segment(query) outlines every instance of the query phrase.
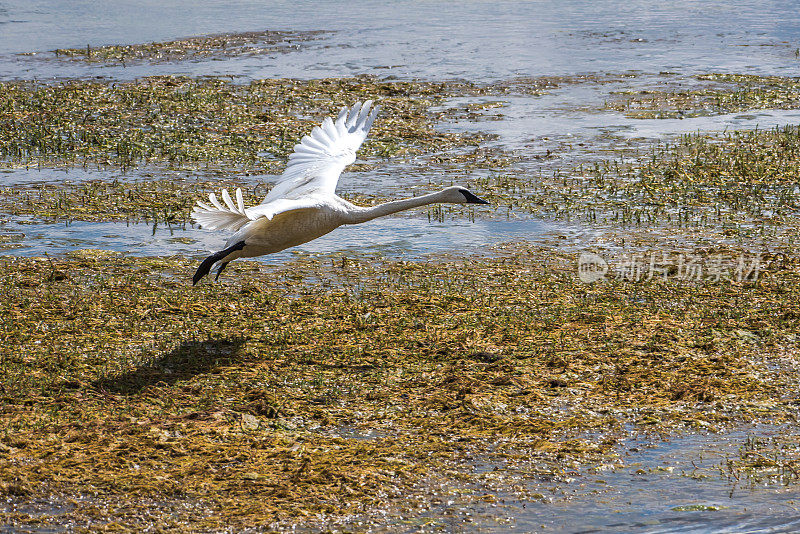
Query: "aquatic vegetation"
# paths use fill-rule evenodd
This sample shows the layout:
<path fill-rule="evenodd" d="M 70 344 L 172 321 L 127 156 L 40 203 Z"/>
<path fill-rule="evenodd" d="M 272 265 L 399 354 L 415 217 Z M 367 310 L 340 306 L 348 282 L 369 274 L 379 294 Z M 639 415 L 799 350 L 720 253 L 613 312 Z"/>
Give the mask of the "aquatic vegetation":
<path fill-rule="evenodd" d="M 796 416 L 795 378 L 789 367 L 773 364 L 796 359 L 796 323 L 800 310 L 800 271 L 792 253 L 767 265 L 758 281 L 697 284 L 614 279 L 586 286 L 576 278 L 574 260 L 540 248 L 515 246 L 496 257 L 414 263 L 333 257 L 266 268 L 250 261 L 230 268 L 248 273 L 227 283 L 191 287 L 188 279 L 196 263 L 174 258 L 136 258 L 88 252 L 61 258 L 0 259 L 2 337 L 1 374 L 0 492 L 12 500 L 42 497 L 65 504 L 57 518 L 95 526 L 115 521 L 132 529 L 147 523 L 152 510 L 173 510 L 163 527 L 191 530 L 223 526 L 285 525 L 429 501 L 424 482 L 434 476 L 451 488 L 463 487 L 476 477 L 465 458 L 495 458 L 498 468 L 518 478 L 514 464 L 536 458 L 541 473 L 559 474 L 573 462 L 612 462 L 621 428 L 629 424 L 660 430 L 719 428 L 742 420 L 784 421 Z M 0 514 L 5 523 L 51 522 L 53 512 L 38 515 L 7 511 Z"/>
<path fill-rule="evenodd" d="M 254 172 L 275 172 L 297 141 L 324 116 L 338 112 L 342 105 L 370 98 L 380 99 L 385 112 L 375 126 L 374 135 L 364 148 L 364 157 L 383 158 L 477 144 L 481 136 L 472 138 L 435 131 L 428 107 L 446 97 L 445 84 L 420 82 L 389 82 L 370 77 L 302 81 L 286 79 L 262 80 L 246 85 L 236 85 L 219 78 L 197 79 L 174 77 L 151 77 L 130 82 L 110 83 L 75 81 L 47 85 L 30 82 L 0 83 L 0 164 L 7 166 L 39 166 L 105 164 L 126 167 L 152 162 L 163 162 L 176 167 L 202 167 L 210 164 Z"/>
<path fill-rule="evenodd" d="M 375 126 L 374 135 L 365 146 L 365 155 L 375 165 L 379 158 L 436 153 L 442 159 L 455 149 L 472 150 L 472 165 L 496 168 L 497 160 L 485 161 L 486 147 L 480 147 L 488 136 L 445 133 L 433 127 L 443 117 L 477 116 L 478 110 L 503 105 L 499 102 L 467 104 L 442 110 L 435 107 L 455 96 L 499 96 L 511 94 L 537 95 L 566 84 L 603 83 L 616 79 L 593 76 L 520 78 L 487 84 L 477 84 L 463 81 L 437 82 L 383 80 L 369 76 L 312 80 L 276 79 L 258 80 L 246 85 L 233 84 L 228 78 L 193 78 L 159 75 L 128 82 L 71 81 L 58 83 L 0 82 L 0 167 L 115 165 L 123 168 L 159 162 L 177 168 L 215 168 L 258 173 L 277 173 L 294 145 L 321 117 L 337 112 L 342 105 L 365 99 L 379 99 L 384 111 Z"/>
<path fill-rule="evenodd" d="M 144 62 L 153 63 L 215 59 L 251 55 L 284 52 L 297 49 L 298 44 L 315 38 L 326 32 L 320 31 L 298 32 L 276 31 L 259 31 L 255 32 L 229 33 L 194 37 L 163 42 L 153 42 L 144 44 L 91 46 L 87 44 L 85 48 L 56 49 L 52 53 L 58 58 L 123 65 Z"/>
<path fill-rule="evenodd" d="M 40 220 L 141 221 L 156 223 L 183 224 L 190 222 L 189 215 L 192 203 L 206 191 L 211 192 L 218 188 L 243 187 L 249 202 L 258 203 L 263 197 L 264 187 L 255 186 L 236 180 L 160 177 L 152 180 L 140 179 L 129 181 L 90 181 L 67 184 L 44 184 L 36 186 L 11 186 L 0 189 L 0 204 L 4 213 L 16 216 L 33 216 Z"/>
<path fill-rule="evenodd" d="M 485 146 L 485 136 L 461 136 L 434 130 L 437 115 L 427 110 L 449 91 L 472 90 L 462 86 L 449 89 L 438 84 L 390 83 L 360 79 L 297 82 L 296 105 L 279 104 L 271 118 L 254 126 L 252 108 L 243 115 L 225 118 L 225 112 L 212 120 L 240 124 L 213 138 L 206 130 L 192 144 L 170 145 L 186 137 L 188 129 L 134 134 L 153 136 L 140 148 L 119 157 L 131 164 L 154 160 L 157 165 L 180 153 L 174 164 L 202 165 L 204 172 L 216 170 L 220 178 L 234 169 L 238 174 L 279 173 L 292 146 L 312 125 L 311 120 L 297 117 L 300 112 L 333 108 L 347 98 L 338 94 L 383 93 L 382 102 L 390 108 L 374 125 L 375 139 L 370 138 L 362 149 L 367 163 L 355 165 L 353 170 L 373 169 L 390 162 L 386 158 L 420 157 L 426 168 L 440 168 L 450 176 L 485 192 L 500 213 L 530 213 L 550 219 L 642 227 L 715 228 L 732 236 L 781 232 L 794 227 L 800 199 L 800 135 L 796 127 L 709 135 L 687 134 L 674 142 L 611 159 L 573 167 L 558 166 L 551 174 L 530 175 L 521 156 Z M 5 213 L 63 220 L 153 220 L 185 222 L 193 200 L 216 188 L 242 186 L 254 199 L 265 194 L 265 186 L 250 182 L 246 175 L 234 180 L 158 178 L 157 170 L 144 180 L 52 185 L 20 185 L 0 188 L 0 206 Z M 8 137 L 7 145 L 27 142 L 27 162 L 35 155 L 45 161 L 61 158 L 77 163 L 82 152 L 88 160 L 120 161 L 99 149 L 126 136 L 113 136 L 114 128 L 103 126 L 93 142 L 76 141 L 59 156 L 45 148 L 33 150 L 34 141 Z M 244 88 L 215 81 L 201 91 L 222 91 L 226 99 L 243 92 L 251 95 L 289 91 L 288 80 L 261 81 Z M 253 142 L 238 143 L 231 133 L 239 127 L 243 132 L 254 127 Z M 129 130 L 138 119 L 128 117 L 124 132 Z M 168 84 L 169 80 L 159 79 L 148 82 Z M 192 87 L 199 82 L 182 81 Z M 365 198 L 368 203 L 381 199 Z"/>
<path fill-rule="evenodd" d="M 94 181 L 66 186 L 48 184 L 33 188 L 8 187 L 3 189 L 4 213 L 17 216 L 32 215 L 42 220 L 123 220 L 180 223 L 186 222 L 187 199 L 201 187 L 196 181 L 160 180 L 159 181 L 111 182 Z"/>
<path fill-rule="evenodd" d="M 360 154 L 368 163 L 356 163 L 351 170 L 362 170 L 385 164 L 389 158 L 426 157 L 427 162 L 444 168 L 501 168 L 509 165 L 509 155 L 479 146 L 486 136 L 443 133 L 434 128 L 437 115 L 429 109 L 454 91 L 478 91 L 474 86 L 462 83 L 387 82 L 368 77 L 328 80 L 263 80 L 241 87 L 219 79 L 199 80 L 158 76 L 127 83 L 74 82 L 51 85 L 24 83 L 0 84 L 0 166 L 85 166 L 155 167 L 151 172 L 143 172 L 143 179 L 37 185 L 33 184 L 0 187 L 0 210 L 15 215 L 29 215 L 48 220 L 143 220 L 185 223 L 192 203 L 205 191 L 232 186 L 252 187 L 254 196 L 263 195 L 265 188 L 246 181 L 249 174 L 280 174 L 295 143 L 315 125 L 321 115 L 364 96 L 379 97 L 384 110 Z M 236 181 L 160 178 L 158 165 L 181 169 L 199 169 L 205 174 L 245 174 Z"/>
<path fill-rule="evenodd" d="M 738 112 L 756 109 L 795 109 L 800 107 L 800 78 L 787 77 L 713 73 L 695 76 L 695 80 L 706 83 L 697 88 L 685 89 L 682 84 L 672 90 L 653 89 L 619 92 L 620 97 L 609 100 L 606 104 L 606 109 L 622 111 L 630 118 L 646 119 L 663 118 L 682 118 Z"/>
<path fill-rule="evenodd" d="M 749 435 L 739 450 L 739 456 L 726 459 L 721 471 L 728 477 L 751 484 L 766 484 L 787 485 L 797 483 L 800 478 L 800 437 L 790 430 L 774 436 L 763 437 L 753 433 Z"/>
<path fill-rule="evenodd" d="M 41 220 L 142 220 L 184 225 L 192 202 L 211 191 L 242 186 L 249 205 L 267 192 L 251 175 L 280 172 L 293 146 L 320 118 L 355 100 L 378 97 L 385 109 L 355 171 L 398 163 L 442 170 L 485 193 L 502 215 L 535 214 L 549 219 L 590 222 L 596 229 L 615 229 L 624 248 L 652 246 L 637 230 L 651 231 L 661 239 L 684 232 L 720 239 L 697 254 L 763 253 L 760 277 L 697 282 L 615 277 L 588 286 L 577 279 L 574 256 L 519 243 L 495 251 L 495 256 L 408 262 L 333 256 L 270 267 L 243 261 L 227 283 L 189 287 L 197 262 L 181 258 L 137 258 L 89 250 L 51 258 L 0 258 L 0 342 L 0 494 L 11 504 L 47 499 L 57 508 L 0 508 L 0 521 L 13 526 L 71 522 L 86 528 L 140 529 L 158 515 L 163 529 L 276 528 L 386 511 L 398 517 L 433 503 L 431 486 L 465 492 L 488 479 L 474 470 L 476 457 L 497 468 L 492 485 L 521 499 L 544 500 L 513 481 L 562 476 L 574 465 L 619 465 L 617 442 L 631 427 L 665 433 L 720 429 L 745 421 L 791 422 L 797 416 L 796 370 L 800 278 L 794 241 L 800 197 L 800 129 L 684 136 L 673 143 L 590 164 L 556 165 L 552 172 L 532 176 L 526 158 L 487 145 L 488 136 L 446 133 L 434 127 L 441 117 L 474 119 L 508 94 L 536 95 L 567 83 L 585 83 L 579 77 L 518 79 L 494 84 L 403 82 L 366 77 L 302 81 L 276 78 L 239 86 L 218 78 L 151 77 L 128 82 L 0 83 L 0 165 L 12 167 L 61 165 L 138 168 L 136 179 L 0 187 L 1 213 Z M 727 477 L 747 473 L 794 484 L 797 465 L 789 441 L 780 455 L 755 442 L 728 466 Z M 748 85 L 737 98 L 719 99 L 718 110 L 795 100 L 789 81 L 722 77 L 697 82 Z M 491 96 L 486 101 L 440 110 L 444 99 L 467 95 Z M 713 96 L 688 93 L 665 105 L 705 106 Z M 141 51 L 144 62 L 170 52 Z M 483 490 L 474 499 L 490 504 L 495 497 Z M 182 169 L 181 177 L 159 175 L 164 169 Z M 16 237 L 0 236 L 0 246 L 14 246 Z M 368 204 L 383 198 L 350 198 Z"/>
<path fill-rule="evenodd" d="M 556 171 L 551 175 L 528 176 L 509 173 L 490 174 L 476 179 L 478 186 L 499 205 L 559 220 L 585 221 L 593 224 L 649 228 L 664 227 L 686 229 L 691 231 L 717 229 L 731 236 L 764 236 L 796 227 L 800 205 L 800 127 L 787 126 L 773 130 L 737 131 L 718 135 L 694 134 L 681 136 L 676 142 L 655 147 L 646 152 Z"/>

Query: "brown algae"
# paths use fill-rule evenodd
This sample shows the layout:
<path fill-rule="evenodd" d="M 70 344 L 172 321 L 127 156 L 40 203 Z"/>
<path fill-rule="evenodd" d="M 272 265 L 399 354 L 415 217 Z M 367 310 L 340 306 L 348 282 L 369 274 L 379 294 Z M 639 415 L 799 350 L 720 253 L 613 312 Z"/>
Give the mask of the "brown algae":
<path fill-rule="evenodd" d="M 474 476 L 460 467 L 467 457 L 504 458 L 512 475 L 514 462 L 538 458 L 542 472 L 558 473 L 570 462 L 612 461 L 621 426 L 632 423 L 660 430 L 721 428 L 741 420 L 788 421 L 796 415 L 796 376 L 775 362 L 796 357 L 796 322 L 800 312 L 800 272 L 796 263 L 775 263 L 756 281 L 697 284 L 615 280 L 586 286 L 577 279 L 573 260 L 538 248 L 508 250 L 502 258 L 428 263 L 344 261 L 332 263 L 304 262 L 268 269 L 244 261 L 233 270 L 231 282 L 192 287 L 186 282 L 194 262 L 88 254 L 62 259 L 2 259 L 2 377 L 1 491 L 10 496 L 49 495 L 58 500 L 86 494 L 89 499 L 61 518 L 89 525 L 112 521 L 132 529 L 147 523 L 145 501 L 196 502 L 206 513 L 177 510 L 164 527 L 179 529 L 272 525 L 361 513 L 403 502 L 426 476 L 439 475 L 456 487 Z M 10 525 L 50 520 L 8 511 L 0 517 Z M 338 436 L 334 430 L 345 427 L 378 431 L 372 439 Z M 121 509 L 108 505 L 121 495 L 131 504 Z M 604 433 L 605 438 L 583 438 L 586 430 Z"/>

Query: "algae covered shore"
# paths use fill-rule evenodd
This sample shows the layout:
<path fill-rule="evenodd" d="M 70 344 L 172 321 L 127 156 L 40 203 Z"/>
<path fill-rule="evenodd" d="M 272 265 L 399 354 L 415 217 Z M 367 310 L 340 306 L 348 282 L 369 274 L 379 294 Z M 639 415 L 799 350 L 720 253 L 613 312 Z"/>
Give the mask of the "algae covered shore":
<path fill-rule="evenodd" d="M 141 528 L 166 509 L 159 524 L 166 528 L 268 527 L 410 506 L 427 508 L 449 492 L 478 491 L 476 498 L 493 499 L 484 477 L 469 468 L 475 458 L 501 466 L 509 481 L 494 476 L 499 489 L 523 499 L 537 499 L 512 482 L 518 474 L 559 476 L 579 465 L 612 465 L 620 460 L 614 446 L 630 424 L 665 433 L 724 428 L 745 421 L 793 422 L 796 415 L 795 335 L 800 288 L 796 264 L 776 262 L 758 283 L 685 284 L 616 282 L 587 286 L 575 278 L 571 260 L 522 246 L 493 259 L 444 261 L 425 263 L 342 261 L 335 264 L 299 263 L 268 270 L 238 267 L 235 282 L 192 288 L 183 280 L 194 264 L 183 260 L 97 256 L 4 260 L 2 314 L 9 319 L 4 329 L 3 492 L 19 500 L 44 497 L 66 508 L 62 519 L 93 525 L 109 522 Z M 796 449 L 788 449 L 769 465 L 794 484 L 798 458 Z M 5 520 L 27 524 L 52 521 L 48 514 L 6 513 Z"/>
<path fill-rule="evenodd" d="M 429 219 L 539 219 L 578 226 L 592 236 L 580 244 L 561 237 L 406 259 L 370 254 L 305 254 L 285 263 L 234 262 L 219 282 L 191 287 L 190 276 L 204 252 L 143 257 L 89 246 L 45 256 L 22 254 L 26 239 L 0 230 L 0 491 L 1 528 L 35 532 L 55 525 L 79 531 L 265 531 L 286 529 L 443 530 L 472 524 L 455 507 L 477 510 L 490 529 L 515 525 L 505 502 L 548 504 L 579 476 L 595 481 L 624 466 L 631 436 L 673 437 L 767 425 L 788 430 L 776 440 L 749 434 L 737 453 L 720 460 L 715 476 L 778 486 L 795 498 L 800 462 L 796 429 L 800 268 L 797 255 L 797 216 L 800 209 L 800 137 L 796 126 L 637 141 L 599 159 L 563 149 L 538 155 L 510 149 L 480 128 L 510 95 L 537 98 L 566 87 L 602 87 L 630 76 L 602 76 L 522 78 L 490 83 L 392 80 L 371 76 L 309 80 L 282 78 L 239 83 L 220 77 L 157 76 L 118 82 L 106 80 L 0 82 L 0 163 L 5 175 L 43 169 L 93 169 L 104 177 L 83 180 L 0 182 L 0 221 L 70 223 L 76 221 L 188 225 L 192 203 L 221 187 L 243 187 L 251 204 L 271 186 L 264 176 L 279 173 L 298 138 L 343 104 L 371 97 L 384 108 L 348 177 L 389 181 L 387 188 L 343 184 L 345 197 L 367 204 L 456 183 L 472 187 L 494 205 L 485 211 L 431 208 Z M 797 107 L 797 79 L 709 74 L 687 77 L 681 89 L 610 93 L 607 102 L 584 113 L 620 112 L 641 120 Z M 272 52 L 293 35 L 262 33 L 60 51 L 47 60 L 145 63 Z M 578 276 L 581 252 L 596 254 L 608 270 L 589 284 Z M 473 133 L 447 129 L 453 119 L 475 121 Z M 389 176 L 405 171 L 409 181 L 393 186 Z M 661 475 L 639 470 L 643 486 Z M 689 504 L 683 511 L 709 511 L 713 505 Z"/>

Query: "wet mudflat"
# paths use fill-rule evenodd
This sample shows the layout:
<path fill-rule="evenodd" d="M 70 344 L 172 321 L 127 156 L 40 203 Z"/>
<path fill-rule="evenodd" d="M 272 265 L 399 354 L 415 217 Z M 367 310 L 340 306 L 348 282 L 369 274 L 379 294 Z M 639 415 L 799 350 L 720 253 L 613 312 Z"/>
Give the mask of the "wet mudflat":
<path fill-rule="evenodd" d="M 796 15 L 780 6 L 690 11 L 680 2 L 662 8 L 655 26 L 649 6 L 633 5 L 630 17 L 616 18 L 600 5 L 590 17 L 573 2 L 525 18 L 526 5 L 474 3 L 453 14 L 432 5 L 366 16 L 321 4 L 288 26 L 280 3 L 267 15 L 245 2 L 233 9 L 210 2 L 183 22 L 131 23 L 123 38 L 110 33 L 115 23 L 82 26 L 82 14 L 44 4 L 35 9 L 0 5 L 0 23 L 16 41 L 0 37 L 0 271 L 3 350 L 0 354 L 0 530 L 41 532 L 73 530 L 258 531 L 284 530 L 632 532 L 795 531 L 798 523 L 797 338 L 798 301 L 797 216 L 800 208 L 797 53 L 800 36 L 762 20 L 789 21 Z M 188 217 L 193 202 L 222 187 L 242 187 L 248 204 L 261 201 L 300 136 L 339 106 L 368 97 L 385 107 L 356 163 L 339 183 L 342 196 L 365 205 L 463 183 L 493 202 L 485 209 L 437 207 L 338 231 L 290 252 L 232 264 L 220 283 L 191 287 L 189 279 L 199 259 L 222 244 L 226 236 L 194 227 Z M 74 21 L 84 34 L 51 29 L 56 15 Z M 724 17 L 746 23 L 747 31 L 718 31 Z M 26 27 L 51 28 L 38 42 L 22 39 Z M 196 32 L 192 20 L 214 20 Z M 440 30 L 463 29 L 458 39 Z"/>

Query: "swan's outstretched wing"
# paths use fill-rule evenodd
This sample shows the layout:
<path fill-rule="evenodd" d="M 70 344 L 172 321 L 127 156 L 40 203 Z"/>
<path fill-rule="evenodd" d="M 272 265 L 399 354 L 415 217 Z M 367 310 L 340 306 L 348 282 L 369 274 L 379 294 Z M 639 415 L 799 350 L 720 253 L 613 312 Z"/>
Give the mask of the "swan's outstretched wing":
<path fill-rule="evenodd" d="M 245 209 L 241 189 L 236 190 L 236 204 L 226 190 L 222 190 L 223 205 L 212 192 L 209 197 L 210 205 L 198 201 L 191 215 L 194 220 L 205 228 L 238 230 L 252 220 L 262 217 L 270 219 L 279 213 L 296 209 L 317 207 L 333 196 L 339 176 L 344 168 L 355 161 L 356 152 L 363 142 L 379 110 L 379 106 L 375 106 L 370 114 L 371 102 L 357 103 L 351 108 L 343 108 L 334 122 L 328 117 L 308 135 L 304 136 L 291 155 L 286 170 L 261 204 Z"/>
<path fill-rule="evenodd" d="M 237 188 L 235 193 L 236 199 L 236 205 L 226 189 L 222 189 L 222 197 L 224 204 L 220 203 L 215 194 L 211 193 L 209 197 L 210 205 L 198 201 L 194 207 L 191 215 L 194 220 L 204 228 L 213 229 L 225 229 L 238 230 L 250 221 L 263 217 L 271 219 L 277 214 L 292 210 L 309 208 L 322 206 L 323 202 L 317 195 L 299 199 L 280 198 L 266 204 L 262 204 L 249 208 L 245 208 L 241 189 Z"/>
<path fill-rule="evenodd" d="M 349 109 L 343 107 L 335 122 L 329 117 L 324 120 L 321 126 L 317 126 L 296 145 L 284 172 L 273 188 L 264 199 L 265 204 L 281 198 L 297 199 L 315 193 L 320 193 L 325 196 L 333 196 L 340 175 L 346 166 L 354 162 L 356 152 L 363 142 L 381 106 L 375 106 L 370 114 L 372 100 L 361 103 L 357 103 Z"/>

